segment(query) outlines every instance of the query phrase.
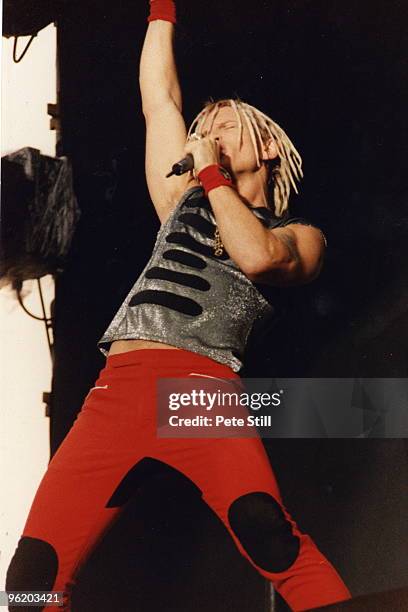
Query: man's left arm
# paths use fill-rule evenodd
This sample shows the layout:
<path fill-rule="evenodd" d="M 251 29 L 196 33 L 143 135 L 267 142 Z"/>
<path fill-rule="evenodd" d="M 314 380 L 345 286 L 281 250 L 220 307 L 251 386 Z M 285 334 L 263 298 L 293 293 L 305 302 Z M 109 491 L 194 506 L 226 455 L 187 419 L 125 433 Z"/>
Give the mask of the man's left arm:
<path fill-rule="evenodd" d="M 290 286 L 306 284 L 317 278 L 322 268 L 326 246 L 326 241 L 322 232 L 316 226 L 293 223 L 288 226 L 269 230 L 271 253 L 271 258 L 268 264 L 256 274 L 248 277 L 254 282 L 280 286 Z"/>
<path fill-rule="evenodd" d="M 221 239 L 228 253 L 250 280 L 254 282 L 279 286 L 289 286 L 309 283 L 318 276 L 322 267 L 326 245 L 323 233 L 317 227 L 295 223 L 282 227 L 270 229 L 265 228 L 259 219 L 249 210 L 235 190 L 230 187 L 220 186 L 209 193 L 209 197 L 219 230 Z"/>

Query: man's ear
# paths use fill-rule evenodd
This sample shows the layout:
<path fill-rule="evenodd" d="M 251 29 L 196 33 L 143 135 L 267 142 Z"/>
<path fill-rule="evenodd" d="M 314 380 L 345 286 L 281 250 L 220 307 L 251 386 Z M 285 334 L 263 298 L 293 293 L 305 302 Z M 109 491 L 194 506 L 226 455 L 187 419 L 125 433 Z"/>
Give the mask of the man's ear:
<path fill-rule="evenodd" d="M 262 151 L 262 155 L 261 159 L 264 161 L 275 159 L 278 155 L 278 149 L 276 144 L 273 138 L 270 138 L 267 142 L 263 144 Z"/>

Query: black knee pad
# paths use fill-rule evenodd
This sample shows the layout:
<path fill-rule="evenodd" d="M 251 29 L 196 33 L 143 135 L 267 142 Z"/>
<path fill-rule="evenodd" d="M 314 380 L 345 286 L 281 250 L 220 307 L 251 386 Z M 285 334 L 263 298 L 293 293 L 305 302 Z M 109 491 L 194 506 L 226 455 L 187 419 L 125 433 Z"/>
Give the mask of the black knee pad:
<path fill-rule="evenodd" d="M 58 559 L 56 551 L 50 544 L 43 540 L 26 536 L 22 536 L 19 541 L 18 546 L 8 568 L 6 579 L 6 591 L 52 591 L 55 581 L 58 569 Z M 13 606 L 9 607 L 9 612 L 25 612 L 23 611 L 33 612 L 44 609 L 41 607 L 36 607 Z"/>
<path fill-rule="evenodd" d="M 230 506 L 228 512 L 228 518 L 232 529 L 251 558 L 260 568 L 270 572 L 281 572 L 287 570 L 294 562 L 298 556 L 300 545 L 299 538 L 293 534 L 291 524 L 285 517 L 280 505 L 271 495 L 261 492 L 254 492 L 239 497 Z"/>

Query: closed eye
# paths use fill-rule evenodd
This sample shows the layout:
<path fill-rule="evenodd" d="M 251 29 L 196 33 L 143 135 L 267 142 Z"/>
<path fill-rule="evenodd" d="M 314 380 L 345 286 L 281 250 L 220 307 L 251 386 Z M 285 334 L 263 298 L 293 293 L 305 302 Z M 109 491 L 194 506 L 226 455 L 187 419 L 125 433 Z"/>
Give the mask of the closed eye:
<path fill-rule="evenodd" d="M 221 124 L 217 127 L 220 129 L 228 129 L 235 128 L 237 124 L 234 122 L 227 122 L 229 123 Z"/>

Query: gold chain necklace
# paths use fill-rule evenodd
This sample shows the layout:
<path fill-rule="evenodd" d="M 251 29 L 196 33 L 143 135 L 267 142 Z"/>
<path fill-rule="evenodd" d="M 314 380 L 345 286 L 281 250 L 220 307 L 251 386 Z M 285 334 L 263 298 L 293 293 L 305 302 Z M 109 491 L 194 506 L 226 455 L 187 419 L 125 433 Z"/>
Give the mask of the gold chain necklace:
<path fill-rule="evenodd" d="M 224 246 L 223 244 L 220 236 L 218 227 L 216 225 L 216 228 L 214 234 L 214 255 L 219 257 L 223 254 Z"/>

